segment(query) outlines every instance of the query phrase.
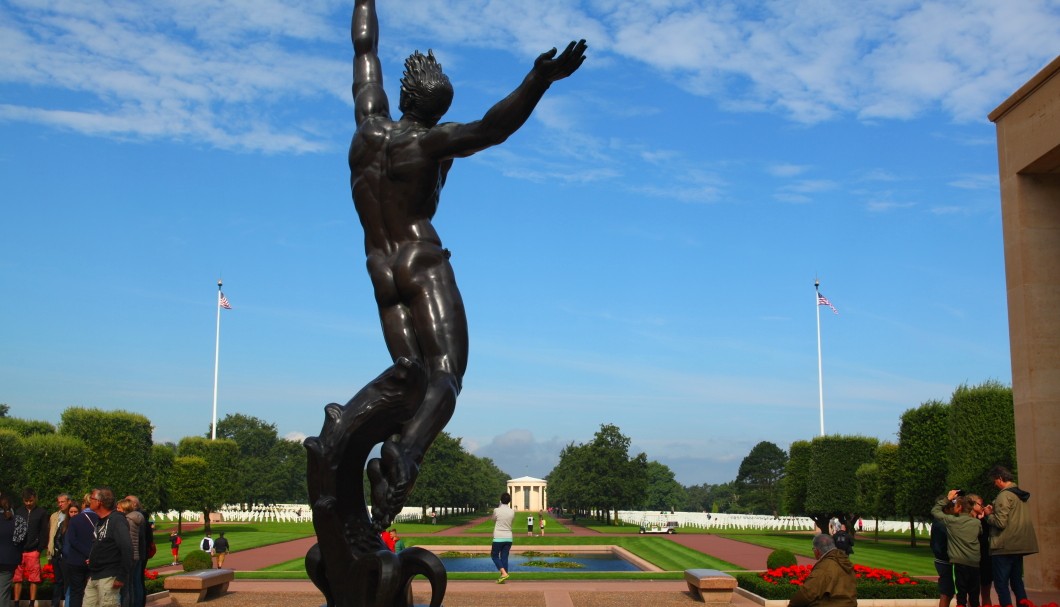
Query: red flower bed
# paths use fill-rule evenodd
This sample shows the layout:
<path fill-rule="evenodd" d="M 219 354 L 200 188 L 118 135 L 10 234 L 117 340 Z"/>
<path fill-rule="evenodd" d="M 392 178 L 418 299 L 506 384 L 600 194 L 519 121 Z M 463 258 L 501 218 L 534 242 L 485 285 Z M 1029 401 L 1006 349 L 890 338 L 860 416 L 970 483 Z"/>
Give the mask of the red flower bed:
<path fill-rule="evenodd" d="M 891 585 L 916 585 L 917 581 L 913 579 L 906 573 L 898 573 L 890 570 L 873 568 L 855 564 L 853 567 L 856 578 L 868 582 L 876 582 Z M 766 571 L 759 576 L 765 581 L 777 585 L 802 585 L 812 570 L 812 565 L 796 565 Z"/>

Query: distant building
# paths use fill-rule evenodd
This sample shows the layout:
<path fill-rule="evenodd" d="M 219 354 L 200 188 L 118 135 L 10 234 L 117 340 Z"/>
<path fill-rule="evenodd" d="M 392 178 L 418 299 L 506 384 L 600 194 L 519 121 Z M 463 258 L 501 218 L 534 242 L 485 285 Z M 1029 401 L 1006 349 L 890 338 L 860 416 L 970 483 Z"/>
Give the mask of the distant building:
<path fill-rule="evenodd" d="M 507 481 L 507 490 L 512 496 L 512 505 L 516 510 L 541 511 L 548 509 L 547 492 L 547 481 L 540 479 L 527 476 Z"/>

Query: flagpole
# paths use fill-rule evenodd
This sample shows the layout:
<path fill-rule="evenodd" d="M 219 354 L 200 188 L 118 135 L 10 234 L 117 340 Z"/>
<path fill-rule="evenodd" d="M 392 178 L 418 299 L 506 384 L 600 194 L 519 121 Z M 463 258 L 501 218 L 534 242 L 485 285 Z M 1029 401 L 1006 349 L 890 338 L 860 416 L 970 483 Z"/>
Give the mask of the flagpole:
<path fill-rule="evenodd" d="M 211 440 L 216 440 L 217 410 L 218 376 L 219 364 L 219 336 L 220 326 L 221 294 L 222 282 L 219 278 L 218 283 L 218 293 L 216 305 L 217 311 L 215 349 L 215 359 L 212 416 L 211 431 Z"/>
<path fill-rule="evenodd" d="M 820 423 L 820 435 L 824 437 L 824 420 L 823 387 L 822 357 L 821 348 L 820 317 L 820 307 L 819 280 L 815 278 L 815 305 L 817 320 L 817 339 L 818 361 L 819 391 Z"/>

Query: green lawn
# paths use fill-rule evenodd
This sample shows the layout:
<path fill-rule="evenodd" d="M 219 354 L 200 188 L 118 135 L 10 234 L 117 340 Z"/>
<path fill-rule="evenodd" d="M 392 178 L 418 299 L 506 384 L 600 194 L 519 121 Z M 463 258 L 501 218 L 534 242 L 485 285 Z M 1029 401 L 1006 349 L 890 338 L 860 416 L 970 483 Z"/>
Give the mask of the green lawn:
<path fill-rule="evenodd" d="M 615 537 L 599 536 L 572 536 L 570 530 L 550 518 L 544 538 L 521 535 L 527 513 L 517 513 L 514 551 L 544 545 L 617 545 L 669 572 L 679 572 L 691 568 L 708 568 L 739 571 L 739 568 L 714 556 L 703 554 L 669 541 L 666 536 L 638 535 L 636 526 L 592 526 L 602 532 L 623 534 Z M 852 562 L 874 567 L 884 568 L 919 576 L 935 575 L 932 556 L 927 541 L 921 541 L 916 549 L 908 546 L 907 536 L 898 535 L 876 543 L 869 534 L 859 534 Z M 234 552 L 312 536 L 314 532 L 311 523 L 222 523 L 212 525 L 213 536 L 224 530 Z M 408 523 L 395 525 L 407 545 L 459 545 L 489 546 L 490 538 L 463 536 L 436 536 L 435 532 L 475 519 L 476 514 L 446 518 L 445 524 Z M 727 530 L 717 535 L 774 549 L 781 548 L 812 558 L 811 533 L 757 532 Z M 239 572 L 239 578 L 268 577 L 306 579 L 302 557 L 256 572 Z M 547 579 L 559 576 L 565 579 L 656 578 L 659 574 L 625 573 L 549 572 L 538 574 L 521 574 L 522 579 Z M 156 531 L 157 555 L 148 562 L 148 567 L 154 568 L 168 564 L 171 560 L 168 538 L 172 523 Z M 202 526 L 185 527 L 181 555 L 197 549 L 203 535 Z M 451 573 L 451 579 L 491 579 L 493 574 Z M 470 530 L 485 533 L 492 532 L 492 522 L 488 521 Z"/>
<path fill-rule="evenodd" d="M 314 531 L 311 523 L 277 522 L 263 522 L 261 523 L 215 523 L 211 525 L 211 536 L 216 539 L 223 530 L 233 552 L 314 536 Z M 156 568 L 172 563 L 169 538 L 170 532 L 177 527 L 174 523 L 157 528 L 154 536 L 157 549 L 156 555 L 147 562 L 147 568 Z M 181 558 L 192 550 L 198 550 L 205 531 L 202 526 L 189 527 L 185 526 L 180 549 Z"/>
<path fill-rule="evenodd" d="M 875 542 L 863 535 L 858 535 L 851 561 L 856 564 L 908 573 L 915 576 L 935 576 L 936 572 L 933 563 L 933 556 L 927 542 L 918 542 L 917 548 L 910 547 L 907 542 L 887 541 Z M 719 536 L 775 549 L 782 548 L 789 550 L 796 554 L 812 558 L 812 533 L 786 533 L 730 534 L 726 533 Z"/>
<path fill-rule="evenodd" d="M 537 514 L 525 511 L 516 511 L 512 526 L 513 531 L 516 536 L 528 537 L 525 534 L 527 517 L 532 514 L 535 516 L 534 534 L 539 533 L 539 527 L 536 518 Z M 556 533 L 571 533 L 570 529 L 560 523 L 550 515 L 545 514 L 546 526 L 545 530 L 546 535 Z M 494 521 L 488 519 L 466 530 L 465 533 L 492 533 L 494 525 Z"/>
<path fill-rule="evenodd" d="M 570 536 L 548 537 L 544 538 L 517 538 L 512 550 L 513 554 L 538 545 L 617 545 L 665 570 L 664 572 L 546 572 L 517 574 L 522 579 L 679 579 L 686 568 L 708 568 L 733 571 L 741 569 L 730 563 L 671 542 L 661 537 L 574 537 Z M 243 578 L 307 579 L 302 557 L 268 567 L 258 572 L 241 572 L 236 576 Z M 489 546 L 488 538 L 452 537 L 425 537 L 404 537 L 408 545 L 444 545 Z M 451 579 L 495 579 L 496 573 L 461 573 L 452 572 L 447 575 Z"/>

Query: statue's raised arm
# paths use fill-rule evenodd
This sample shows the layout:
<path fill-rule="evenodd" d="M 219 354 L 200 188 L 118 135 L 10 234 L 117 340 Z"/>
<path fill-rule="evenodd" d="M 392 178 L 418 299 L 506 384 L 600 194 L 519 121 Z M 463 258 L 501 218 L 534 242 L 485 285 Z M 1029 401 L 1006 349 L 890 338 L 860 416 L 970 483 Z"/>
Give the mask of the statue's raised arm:
<path fill-rule="evenodd" d="M 381 65 L 378 56 L 378 46 L 379 28 L 375 0 L 356 0 L 352 18 L 351 36 L 355 52 L 353 94 L 355 102 L 355 123 L 359 125 L 367 118 L 374 115 L 383 115 L 389 118 L 390 113 L 388 100 L 383 87 Z"/>
<path fill-rule="evenodd" d="M 429 155 L 437 159 L 469 156 L 485 148 L 500 144 L 523 125 L 552 83 L 567 77 L 574 73 L 585 61 L 586 41 L 570 42 L 563 52 L 557 54 L 556 47 L 544 53 L 536 59 L 533 67 L 518 87 L 510 94 L 487 111 L 482 119 L 465 124 L 453 123 L 440 124 L 425 135 L 421 143 L 422 149 Z"/>

